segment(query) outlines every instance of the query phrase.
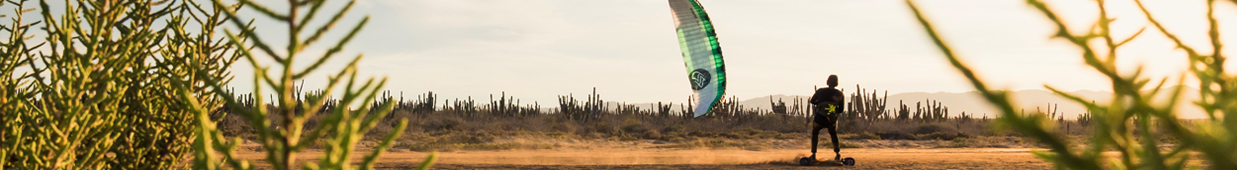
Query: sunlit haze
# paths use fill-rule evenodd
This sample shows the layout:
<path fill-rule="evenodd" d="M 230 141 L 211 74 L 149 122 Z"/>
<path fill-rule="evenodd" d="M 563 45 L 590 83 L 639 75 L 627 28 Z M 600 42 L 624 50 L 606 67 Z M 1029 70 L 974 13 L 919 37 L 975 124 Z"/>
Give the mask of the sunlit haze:
<path fill-rule="evenodd" d="M 665 1 L 595 0 L 586 1 L 568 0 L 485 1 L 473 0 L 429 1 L 420 0 L 362 0 L 340 28 L 354 25 L 364 13 L 372 19 L 344 53 L 349 55 L 364 54 L 360 67 L 361 74 L 388 78 L 386 89 L 411 97 L 430 90 L 447 99 L 469 97 L 485 100 L 491 94 L 505 93 L 527 102 L 553 106 L 557 95 L 590 93 L 594 86 L 604 100 L 634 103 L 657 102 L 685 102 L 691 93 L 668 5 Z M 700 0 L 715 24 L 728 72 L 727 95 L 745 99 L 777 94 L 809 95 L 814 86 L 823 86 L 829 73 L 841 76 L 841 86 L 849 92 L 858 84 L 870 89 L 888 90 L 890 94 L 909 92 L 963 92 L 973 90 L 935 48 L 902 0 L 869 0 L 861 1 L 827 0 L 766 1 Z M 1082 63 L 1080 50 L 1059 39 L 1051 39 L 1055 27 L 1037 11 L 1020 0 L 954 0 L 946 1 L 917 1 L 928 18 L 958 54 L 994 87 L 1012 89 L 1043 89 L 1044 84 L 1065 90 L 1111 90 L 1106 79 Z M 1122 39 L 1145 27 L 1149 29 L 1120 51 L 1119 67 L 1127 73 L 1143 63 L 1148 77 L 1175 77 L 1185 72 L 1186 56 L 1151 26 L 1132 1 L 1110 1 L 1110 15 L 1116 19 L 1112 35 Z M 1153 15 L 1185 41 L 1205 54 L 1211 51 L 1206 34 L 1205 5 L 1203 1 L 1145 0 Z M 1075 34 L 1086 31 L 1099 16 L 1094 1 L 1058 0 L 1047 3 L 1064 17 Z M 237 78 L 233 84 L 241 91 L 252 90 L 252 70 L 246 62 L 235 66 Z M 1216 12 L 1222 30 L 1235 28 L 1237 12 L 1232 5 L 1220 5 Z M 307 80 L 307 89 L 323 88 L 327 72 L 314 72 L 318 75 Z M 287 28 L 258 19 L 259 31 L 280 32 Z M 347 60 L 337 59 L 327 70 L 338 69 Z M 1222 35 L 1224 42 L 1236 42 L 1237 35 Z M 326 46 L 310 46 L 311 51 L 322 51 Z M 279 36 L 266 40 L 286 40 Z"/>

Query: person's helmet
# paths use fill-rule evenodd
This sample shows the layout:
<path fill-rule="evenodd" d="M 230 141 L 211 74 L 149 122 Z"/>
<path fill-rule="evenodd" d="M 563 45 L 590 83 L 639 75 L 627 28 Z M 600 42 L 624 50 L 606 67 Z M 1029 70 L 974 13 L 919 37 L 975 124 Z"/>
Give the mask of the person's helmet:
<path fill-rule="evenodd" d="M 834 75 L 832 74 L 828 77 L 827 81 L 827 85 L 830 87 L 836 87 L 838 84 L 838 79 L 837 75 Z"/>

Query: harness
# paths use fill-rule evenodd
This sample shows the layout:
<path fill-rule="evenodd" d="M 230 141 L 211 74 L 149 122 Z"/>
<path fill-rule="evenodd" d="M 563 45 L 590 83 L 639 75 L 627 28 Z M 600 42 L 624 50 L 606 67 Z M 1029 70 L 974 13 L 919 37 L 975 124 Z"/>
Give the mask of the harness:
<path fill-rule="evenodd" d="M 838 106 L 830 102 L 826 102 L 828 103 L 819 104 L 817 107 L 817 114 L 820 115 L 830 117 L 834 116 L 834 112 L 838 112 L 837 107 Z"/>

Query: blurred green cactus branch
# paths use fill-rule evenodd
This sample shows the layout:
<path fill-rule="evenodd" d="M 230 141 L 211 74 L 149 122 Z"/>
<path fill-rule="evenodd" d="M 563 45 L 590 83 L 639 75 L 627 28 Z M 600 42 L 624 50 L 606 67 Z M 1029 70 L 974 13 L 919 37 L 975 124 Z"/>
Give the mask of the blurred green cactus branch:
<path fill-rule="evenodd" d="M 1110 17 L 1104 0 L 1096 0 L 1100 15 L 1093 27 L 1083 34 L 1069 33 L 1069 28 L 1048 5 L 1038 0 L 1027 0 L 1028 4 L 1037 10 L 1053 23 L 1057 31 L 1054 36 L 1068 41 L 1082 50 L 1082 58 L 1086 64 L 1105 76 L 1112 82 L 1113 97 L 1109 104 L 1099 104 L 1049 86 L 1044 86 L 1057 94 L 1087 107 L 1089 112 L 1079 118 L 1080 122 L 1095 125 L 1088 145 L 1077 148 L 1052 128 L 1053 124 L 1040 114 L 1024 115 L 1014 111 L 1009 97 L 1005 91 L 989 89 L 979 77 L 953 53 L 949 46 L 943 41 L 923 14 L 911 1 L 907 0 L 908 4 L 927 33 L 953 66 L 960 71 L 987 100 L 1001 111 L 999 122 L 1048 146 L 1049 152 L 1036 152 L 1037 156 L 1055 163 L 1062 168 L 1079 169 L 1181 169 L 1185 168 L 1189 151 L 1199 152 L 1211 169 L 1237 169 L 1237 161 L 1232 153 L 1237 150 L 1234 143 L 1237 133 L 1237 117 L 1216 115 L 1221 114 L 1237 113 L 1237 95 L 1232 90 L 1236 84 L 1228 83 L 1230 76 L 1224 73 L 1219 32 L 1214 15 L 1215 0 L 1207 0 L 1208 33 L 1213 50 L 1212 55 L 1204 55 L 1186 45 L 1176 36 L 1165 29 L 1138 0 L 1134 1 L 1153 26 L 1185 52 L 1190 65 L 1190 71 L 1199 81 L 1201 100 L 1194 103 L 1206 111 L 1208 121 L 1195 125 L 1188 125 L 1175 114 L 1176 101 L 1182 100 L 1185 79 L 1184 75 L 1175 81 L 1177 86 L 1171 88 L 1163 87 L 1170 82 L 1169 78 L 1160 78 L 1154 86 L 1147 86 L 1154 81 L 1143 76 L 1141 66 L 1124 75 L 1116 66 L 1117 49 L 1143 33 L 1145 27 L 1124 39 L 1113 38 L 1110 26 L 1114 19 Z M 1160 141 L 1156 140 L 1160 134 L 1166 134 L 1180 141 L 1167 150 L 1162 150 Z M 1111 158 L 1103 156 L 1102 152 L 1115 150 L 1121 154 L 1112 161 L 1102 161 Z M 1151 99 L 1168 94 L 1168 102 L 1162 104 Z M 1090 46 L 1094 39 L 1102 39 L 1103 46 Z"/>
<path fill-rule="evenodd" d="M 293 69 L 295 61 L 302 58 L 307 47 L 317 42 L 340 21 L 351 9 L 356 1 L 349 1 L 321 25 L 311 25 L 322 7 L 330 6 L 325 0 L 289 1 L 287 11 L 277 11 L 253 1 L 241 0 L 236 7 L 243 6 L 256 11 L 286 25 L 288 32 L 287 48 L 278 52 L 255 32 L 252 20 L 246 22 L 236 13 L 237 7 L 222 11 L 237 31 L 228 28 L 224 31 L 232 45 L 246 47 L 236 52 L 254 67 L 254 94 L 251 101 L 230 98 L 237 95 L 224 89 L 224 84 L 217 82 L 207 83 L 225 96 L 228 109 L 240 115 L 257 131 L 256 142 L 267 150 L 266 161 L 275 169 L 294 169 L 298 166 L 308 169 L 353 169 L 353 150 L 364 134 L 373 128 L 391 111 L 395 104 L 389 95 L 378 96 L 386 83 L 386 78 L 376 80 L 372 78 L 358 81 L 357 63 L 362 56 L 351 59 L 344 69 L 329 76 L 326 88 L 303 96 L 295 82 L 309 76 L 334 56 L 341 52 L 346 44 L 368 23 L 368 17 L 364 17 L 333 45 L 321 55 L 311 58 L 313 62 L 303 69 Z M 237 169 L 253 169 L 247 160 L 236 159 L 235 150 L 241 139 L 225 141 L 222 134 L 210 119 L 198 119 L 201 125 L 198 130 L 199 136 L 194 145 L 196 152 L 195 169 L 218 169 L 226 166 Z M 359 169 L 372 169 L 377 157 L 392 145 L 392 141 L 400 135 L 407 124 L 407 120 L 401 120 L 392 133 L 385 135 L 371 153 L 364 155 Z M 293 157 L 321 138 L 326 139 L 324 155 L 318 162 L 297 163 Z M 272 107 L 264 107 L 267 101 L 262 96 L 264 86 L 274 90 Z M 304 131 L 307 120 L 318 115 L 327 117 L 315 123 L 308 133 Z M 342 85 L 343 90 L 337 101 L 330 98 L 335 89 Z M 259 56 L 266 57 L 275 62 L 273 66 L 265 66 Z M 230 6 L 219 0 L 213 0 L 213 6 Z M 315 28 L 306 37 L 306 28 Z M 259 55 L 252 50 L 260 50 L 263 55 Z M 206 113 L 198 112 L 200 118 Z M 319 114 L 319 110 L 330 113 Z M 332 109 L 322 109 L 329 105 Z M 428 168 L 428 164 L 419 168 Z"/>
<path fill-rule="evenodd" d="M 8 33 L 7 40 L 0 42 L 0 85 L 8 89 L 0 93 L 0 122 L 3 126 L 0 143 L 0 169 L 167 169 L 177 167 L 190 150 L 195 109 L 181 98 L 190 97 L 209 113 L 221 105 L 220 97 L 205 85 L 207 81 L 225 83 L 231 81 L 230 66 L 238 57 L 233 51 L 237 49 L 215 37 L 220 14 L 200 8 L 194 10 L 192 2 L 167 0 L 159 1 L 140 0 L 122 1 L 37 1 L 38 7 L 29 7 L 36 1 L 18 0 L 0 1 L 0 7 L 13 9 L 13 14 L 4 16 L 12 22 L 0 25 L 0 30 Z"/>

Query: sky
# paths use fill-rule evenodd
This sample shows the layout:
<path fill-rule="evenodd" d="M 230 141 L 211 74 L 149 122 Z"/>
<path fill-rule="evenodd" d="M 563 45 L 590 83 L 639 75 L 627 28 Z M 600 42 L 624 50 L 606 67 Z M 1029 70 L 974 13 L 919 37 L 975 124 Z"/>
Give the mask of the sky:
<path fill-rule="evenodd" d="M 361 75 L 387 78 L 386 89 L 411 97 L 430 90 L 445 99 L 471 97 L 485 101 L 489 95 L 504 93 L 527 103 L 538 102 L 544 106 L 555 104 L 557 95 L 584 95 L 595 89 L 604 100 L 634 103 L 661 102 L 685 102 L 691 94 L 668 3 L 658 0 L 360 0 L 338 28 L 347 29 L 368 15 L 368 24 L 335 60 L 306 80 L 307 89 L 324 88 L 327 73 L 340 69 L 350 56 L 364 55 L 358 66 Z M 774 95 L 810 95 L 814 86 L 824 86 L 827 75 L 837 74 L 845 91 L 853 91 L 855 84 L 893 94 L 907 92 L 963 92 L 973 90 L 969 83 L 952 68 L 920 27 L 902 0 L 787 0 L 773 1 L 699 0 L 713 21 L 727 68 L 727 95 L 743 99 Z M 1060 39 L 1051 38 L 1056 26 L 1022 0 L 923 0 L 915 2 L 954 51 L 993 87 L 1017 90 L 1042 89 L 1045 84 L 1064 90 L 1112 90 L 1106 78 L 1082 63 L 1081 50 Z M 1126 73 L 1142 64 L 1148 77 L 1176 77 L 1183 74 L 1187 65 L 1184 53 L 1152 27 L 1131 0 L 1108 1 L 1110 16 L 1114 17 L 1113 36 L 1126 38 L 1146 26 L 1144 33 L 1120 51 L 1119 68 Z M 1187 43 L 1205 54 L 1212 51 L 1206 35 L 1205 0 L 1144 0 L 1152 14 Z M 1094 0 L 1052 0 L 1047 3 L 1060 14 L 1076 34 L 1084 32 L 1099 18 Z M 1237 30 L 1237 5 L 1222 0 L 1216 12 L 1222 30 Z M 259 35 L 268 40 L 285 40 L 286 27 L 258 16 Z M 246 62 L 234 66 L 236 79 L 233 84 L 240 91 L 252 91 L 252 70 Z M 321 54 L 328 46 L 310 46 L 308 54 Z M 1222 42 L 1237 42 L 1237 35 L 1222 34 Z M 342 33 L 336 31 L 325 42 L 335 41 Z M 261 1 L 270 5 L 283 1 Z M 252 10 L 241 15 L 256 16 Z"/>

